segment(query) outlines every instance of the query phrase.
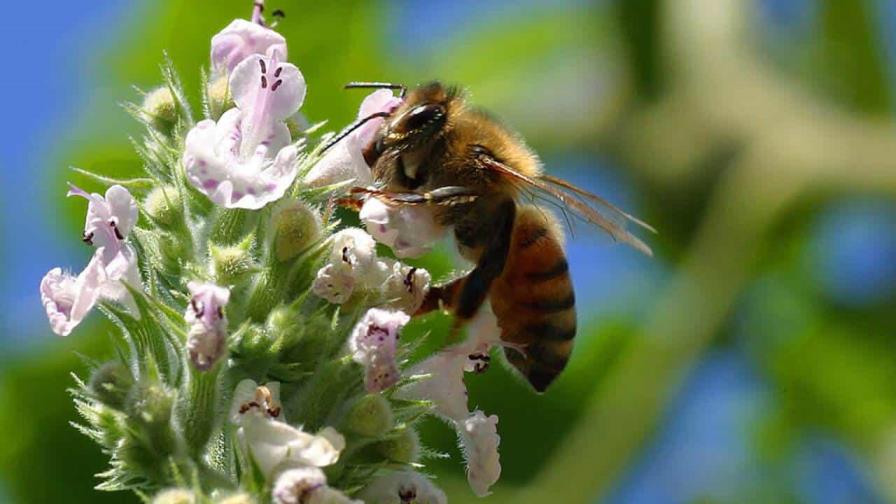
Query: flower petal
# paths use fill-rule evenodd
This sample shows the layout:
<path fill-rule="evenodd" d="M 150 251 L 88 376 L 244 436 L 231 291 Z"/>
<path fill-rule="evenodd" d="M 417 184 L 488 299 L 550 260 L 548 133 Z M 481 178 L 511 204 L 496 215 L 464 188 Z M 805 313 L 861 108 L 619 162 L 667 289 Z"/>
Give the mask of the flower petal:
<path fill-rule="evenodd" d="M 266 122 L 283 121 L 294 114 L 301 106 L 304 100 L 306 89 L 304 77 L 296 66 L 283 61 L 283 54 L 274 53 L 271 57 L 259 55 L 246 58 L 235 67 L 230 78 L 230 87 L 234 101 L 241 110 L 252 112 L 251 124 L 256 127 L 261 123 L 261 117 Z"/>
<path fill-rule="evenodd" d="M 467 473 L 468 481 L 475 494 L 480 497 L 488 495 L 490 487 L 500 478 L 501 470 L 498 449 L 500 437 L 497 433 L 498 416 L 494 415 L 487 416 L 481 411 L 477 410 L 463 421 L 457 423 L 459 436 L 467 464 Z"/>
<path fill-rule="evenodd" d="M 367 96 L 362 102 L 359 109 L 358 119 L 362 119 L 376 113 L 385 112 L 390 113 L 400 106 L 403 100 L 394 96 L 391 90 L 387 89 L 379 89 Z M 360 149 L 372 141 L 376 132 L 381 126 L 385 120 L 384 118 L 376 118 L 368 121 L 355 132 Z"/>
<path fill-rule="evenodd" d="M 360 145 L 355 135 L 350 135 L 329 149 L 324 155 L 311 169 L 304 178 L 303 182 L 312 187 L 320 187 L 352 181 L 355 186 L 368 186 L 373 182 L 370 168 L 364 159 Z"/>
<path fill-rule="evenodd" d="M 246 20 L 238 19 L 232 22 L 220 32 L 213 37 L 211 43 L 211 55 L 212 67 L 216 74 L 232 71 L 243 59 L 253 54 L 266 54 L 270 51 L 277 50 L 285 58 L 287 54 L 286 39 L 274 30 Z"/>
<path fill-rule="evenodd" d="M 274 160 L 267 159 L 267 147 L 277 147 L 289 140 L 288 128 L 280 122 L 273 126 L 268 144 L 259 145 L 259 151 L 244 160 L 235 153 L 241 141 L 238 124 L 242 113 L 235 108 L 224 114 L 217 124 L 208 120 L 199 122 L 188 134 L 185 141 L 184 163 L 187 176 L 192 185 L 218 205 L 228 208 L 258 209 L 281 198 L 294 181 L 298 170 L 297 161 L 298 151 L 295 146 L 288 145 L 280 149 Z"/>
<path fill-rule="evenodd" d="M 411 318 L 403 312 L 371 308 L 356 325 L 353 330 L 348 343 L 353 360 L 366 368 L 365 384 L 367 391 L 373 393 L 382 391 L 397 383 L 400 376 L 396 361 L 397 344 L 399 331 Z"/>
<path fill-rule="evenodd" d="M 359 216 L 364 223 L 367 230 L 377 241 L 391 247 L 398 258 L 413 257 L 418 257 L 430 251 L 434 243 L 440 239 L 445 233 L 445 228 L 435 222 L 431 209 L 424 206 L 408 206 L 390 207 L 376 198 L 369 198 L 362 207 Z"/>
<path fill-rule="evenodd" d="M 433 403 L 438 414 L 450 420 L 459 421 L 464 421 L 468 417 L 467 400 L 467 391 L 463 380 L 464 376 L 464 369 L 468 360 L 466 354 L 449 349 L 440 352 L 428 358 L 411 368 L 407 375 L 414 376 L 427 375 L 402 388 L 395 394 L 397 398 L 408 400 L 427 400 Z"/>
<path fill-rule="evenodd" d="M 107 280 L 100 256 L 100 251 L 97 251 L 85 269 L 76 277 L 62 272 L 61 268 L 55 268 L 47 273 L 41 281 L 40 290 L 42 301 L 53 332 L 61 336 L 67 336 L 81 321 L 93 307 L 100 295 L 100 289 Z"/>
<path fill-rule="evenodd" d="M 447 504 L 447 499 L 443 491 L 435 486 L 429 479 L 414 471 L 401 471 L 387 474 L 377 477 L 357 495 L 365 502 L 380 504 L 404 504 L 410 502 L 421 504 Z"/>

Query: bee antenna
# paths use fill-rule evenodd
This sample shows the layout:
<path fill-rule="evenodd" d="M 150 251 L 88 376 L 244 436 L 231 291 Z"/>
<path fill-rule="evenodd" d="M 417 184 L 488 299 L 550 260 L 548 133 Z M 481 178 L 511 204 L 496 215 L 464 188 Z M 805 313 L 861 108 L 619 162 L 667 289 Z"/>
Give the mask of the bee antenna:
<path fill-rule="evenodd" d="M 365 88 L 370 89 L 387 89 L 400 90 L 399 98 L 404 98 L 407 92 L 407 86 L 400 84 L 381 82 L 350 82 L 343 87 L 347 89 Z"/>
<path fill-rule="evenodd" d="M 345 128 L 335 137 L 328 142 L 321 151 L 323 154 L 337 143 L 369 121 L 376 118 L 387 117 L 392 114 L 389 112 L 377 112 L 356 121 Z"/>

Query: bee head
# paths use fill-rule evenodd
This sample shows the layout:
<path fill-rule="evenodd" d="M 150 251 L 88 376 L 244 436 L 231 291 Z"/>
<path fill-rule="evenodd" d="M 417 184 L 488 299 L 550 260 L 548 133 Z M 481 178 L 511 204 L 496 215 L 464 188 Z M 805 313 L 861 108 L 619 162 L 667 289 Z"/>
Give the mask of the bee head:
<path fill-rule="evenodd" d="M 384 137 L 387 144 L 405 149 L 419 147 L 438 136 L 444 129 L 448 121 L 449 111 L 458 95 L 457 89 L 447 88 L 437 81 L 421 86 L 413 90 L 408 96 L 404 105 L 393 116 L 389 121 Z"/>

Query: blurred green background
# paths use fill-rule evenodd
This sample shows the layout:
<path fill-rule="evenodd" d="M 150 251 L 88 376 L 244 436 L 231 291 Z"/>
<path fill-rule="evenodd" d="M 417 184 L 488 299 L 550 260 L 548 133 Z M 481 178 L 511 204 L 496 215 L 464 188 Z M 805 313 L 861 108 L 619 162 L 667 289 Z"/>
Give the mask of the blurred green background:
<path fill-rule="evenodd" d="M 361 95 L 340 89 L 350 80 L 385 80 L 413 84 L 435 78 L 466 85 L 475 103 L 487 107 L 519 130 L 541 155 L 548 170 L 609 198 L 657 227 L 654 260 L 610 243 L 596 232 L 577 225 L 568 250 L 579 299 L 581 330 L 570 367 L 546 395 L 536 396 L 500 366 L 470 378 L 471 405 L 499 415 L 503 474 L 491 502 L 609 503 L 772 502 L 834 503 L 896 501 L 896 93 L 896 4 L 890 0 L 522 0 L 342 1 L 268 0 L 268 7 L 287 13 L 278 28 L 289 40 L 289 59 L 300 67 L 309 85 L 304 113 L 337 129 L 354 117 Z M 134 497 L 92 491 L 106 458 L 68 424 L 75 412 L 65 390 L 85 367 L 83 356 L 108 358 L 110 327 L 97 316 L 66 340 L 50 336 L 36 291 L 41 275 L 52 267 L 82 265 L 89 252 L 78 245 L 84 203 L 63 199 L 66 180 L 90 185 L 65 168 L 70 165 L 114 175 L 136 172 L 140 167 L 127 139 L 139 129 L 116 104 L 160 83 L 158 65 L 167 50 L 190 90 L 198 89 L 200 67 L 208 64 L 209 38 L 234 18 L 249 16 L 248 0 L 116 0 L 7 5 L 1 38 L 10 60 L 0 86 L 7 119 L 0 128 L 0 173 L 3 189 L 0 300 L 0 502 L 124 502 Z M 451 430 L 433 421 L 424 427 L 424 439 L 452 457 L 431 464 L 453 502 L 472 502 Z M 425 262 L 446 270 L 453 253 L 447 245 Z"/>

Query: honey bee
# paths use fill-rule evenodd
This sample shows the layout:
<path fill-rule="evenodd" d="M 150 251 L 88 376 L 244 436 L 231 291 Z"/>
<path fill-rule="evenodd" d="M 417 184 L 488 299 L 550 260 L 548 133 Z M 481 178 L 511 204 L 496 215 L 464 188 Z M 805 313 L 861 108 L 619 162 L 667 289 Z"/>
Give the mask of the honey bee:
<path fill-rule="evenodd" d="M 369 188 L 354 188 L 342 203 L 357 208 L 365 197 L 376 197 L 388 205 L 428 205 L 437 223 L 452 229 L 461 255 L 476 265 L 468 274 L 430 290 L 416 315 L 443 308 L 453 313 L 458 327 L 473 317 L 488 298 L 497 319 L 507 360 L 518 369 L 536 391 L 543 392 L 567 365 L 576 332 L 575 296 L 564 249 L 562 228 L 552 214 L 533 202 L 536 197 L 547 197 L 620 241 L 650 255 L 649 247 L 624 228 L 628 221 L 652 231 L 651 227 L 600 198 L 561 179 L 544 174 L 538 156 L 528 148 L 523 139 L 483 111 L 469 106 L 461 89 L 432 81 L 407 93 L 405 86 L 383 83 L 351 83 L 345 87 L 399 89 L 404 100 L 397 109 L 360 119 L 331 141 L 328 147 L 373 117 L 386 118 L 371 142 L 363 148 L 364 157 L 371 169 L 375 185 Z"/>

